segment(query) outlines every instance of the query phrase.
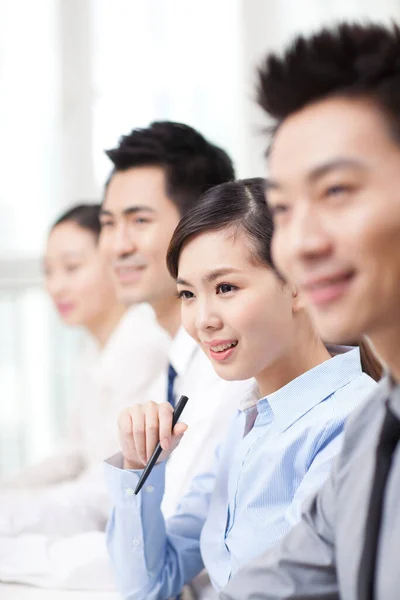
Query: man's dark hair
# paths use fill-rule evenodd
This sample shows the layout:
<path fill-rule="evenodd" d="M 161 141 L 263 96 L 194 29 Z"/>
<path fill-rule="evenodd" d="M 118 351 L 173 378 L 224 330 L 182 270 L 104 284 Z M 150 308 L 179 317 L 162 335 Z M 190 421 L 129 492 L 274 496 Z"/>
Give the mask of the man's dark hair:
<path fill-rule="evenodd" d="M 145 166 L 160 166 L 165 170 L 167 193 L 182 215 L 195 203 L 202 193 L 214 186 L 235 179 L 234 168 L 231 160 L 225 151 L 209 142 L 199 133 L 189 126 L 179 123 L 164 121 L 166 122 L 154 122 L 147 128 L 134 129 L 129 135 L 122 136 L 117 147 L 106 152 L 114 166 L 109 179 L 110 181 L 114 173 L 136 167 Z"/>
<path fill-rule="evenodd" d="M 281 56 L 274 54 L 268 55 L 259 70 L 258 99 L 259 104 L 275 121 L 275 128 L 289 116 L 307 105 L 332 96 L 342 96 L 366 99 L 375 103 L 384 113 L 390 126 L 392 135 L 400 142 L 400 29 L 396 24 L 389 27 L 376 24 L 343 23 L 331 28 L 326 28 L 309 37 L 298 36 Z"/>
<path fill-rule="evenodd" d="M 92 233 L 97 240 L 100 234 L 100 222 L 99 218 L 100 206 L 99 204 L 79 204 L 69 209 L 60 216 L 51 227 L 51 230 L 64 223 L 70 222 Z"/>

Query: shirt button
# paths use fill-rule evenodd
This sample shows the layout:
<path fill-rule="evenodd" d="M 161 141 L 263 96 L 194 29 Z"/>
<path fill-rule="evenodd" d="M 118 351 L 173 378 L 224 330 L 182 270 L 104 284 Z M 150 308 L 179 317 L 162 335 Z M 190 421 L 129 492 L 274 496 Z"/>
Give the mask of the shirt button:
<path fill-rule="evenodd" d="M 145 492 L 152 493 L 154 490 L 154 486 L 152 485 L 148 485 L 149 486 L 146 486 L 145 490 L 147 491 Z"/>
<path fill-rule="evenodd" d="M 134 489 L 132 488 L 126 488 L 125 492 L 127 496 L 133 496 L 134 494 Z"/>
<path fill-rule="evenodd" d="M 139 547 L 141 544 L 140 540 L 138 539 L 133 539 L 132 544 L 135 547 Z"/>

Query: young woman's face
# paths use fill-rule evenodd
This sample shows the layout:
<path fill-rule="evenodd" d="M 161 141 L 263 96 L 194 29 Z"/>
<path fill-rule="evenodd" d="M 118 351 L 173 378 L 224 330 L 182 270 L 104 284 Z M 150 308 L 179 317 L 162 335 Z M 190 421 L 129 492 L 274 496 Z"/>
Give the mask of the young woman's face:
<path fill-rule="evenodd" d="M 95 236 L 89 231 L 71 222 L 65 222 L 55 227 L 51 232 L 48 238 L 44 262 L 46 289 L 53 301 L 62 319 L 66 324 L 84 326 L 90 329 L 91 325 L 97 323 L 116 302 L 115 295 L 110 276 L 106 270 L 100 254 L 97 249 Z"/>
<path fill-rule="evenodd" d="M 211 360 L 218 375 L 227 380 L 240 380 L 255 377 L 286 353 L 293 337 L 293 304 L 291 291 L 279 280 L 271 268 L 251 260 L 254 249 L 244 233 L 234 235 L 231 229 L 197 235 L 185 245 L 180 256 L 178 279 L 178 290 L 182 305 L 182 322 L 186 330 L 201 346 Z"/>

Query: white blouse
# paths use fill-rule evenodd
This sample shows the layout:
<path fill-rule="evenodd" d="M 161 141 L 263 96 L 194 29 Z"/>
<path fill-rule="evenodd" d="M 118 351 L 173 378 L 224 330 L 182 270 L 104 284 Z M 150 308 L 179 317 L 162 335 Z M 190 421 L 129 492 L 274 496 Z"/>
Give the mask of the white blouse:
<path fill-rule="evenodd" d="M 102 459 L 118 450 L 117 418 L 123 407 L 148 400 L 148 391 L 166 370 L 171 339 L 158 324 L 151 308 L 145 304 L 129 308 L 102 350 L 93 339 L 87 337 L 79 357 L 76 405 L 68 427 L 66 438 L 55 453 L 40 463 L 27 468 L 12 480 L 0 483 L 0 580 L 25 582 L 45 586 L 99 589 L 110 588 L 114 585 L 104 541 L 104 530 L 109 511 L 109 501 L 105 487 L 102 470 Z"/>

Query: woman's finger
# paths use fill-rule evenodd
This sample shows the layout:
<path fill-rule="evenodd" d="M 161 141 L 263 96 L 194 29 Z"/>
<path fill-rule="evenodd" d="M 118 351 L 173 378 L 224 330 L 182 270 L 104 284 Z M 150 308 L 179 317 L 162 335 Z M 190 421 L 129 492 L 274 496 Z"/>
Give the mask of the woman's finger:
<path fill-rule="evenodd" d="M 173 430 L 173 437 L 182 437 L 182 436 L 186 431 L 188 428 L 188 427 L 185 423 L 181 422 L 178 422 L 175 426 Z"/>
<path fill-rule="evenodd" d="M 146 462 L 145 418 L 145 415 L 142 406 L 138 404 L 133 406 L 130 410 L 132 421 L 132 430 L 134 445 L 138 458 L 141 463 L 145 464 Z"/>
<path fill-rule="evenodd" d="M 170 446 L 171 442 L 172 430 L 172 424 L 173 410 L 172 405 L 166 402 L 159 405 L 159 436 L 161 444 L 163 450 L 167 451 Z"/>
<path fill-rule="evenodd" d="M 153 402 L 148 402 L 145 407 L 145 432 L 146 462 L 149 460 L 155 448 L 158 443 L 160 438 L 159 429 L 159 414 L 158 405 Z"/>
<path fill-rule="evenodd" d="M 188 427 L 185 423 L 180 422 L 176 424 L 174 428 L 170 446 L 169 450 L 170 452 L 174 451 L 179 444 L 182 438 Z"/>

